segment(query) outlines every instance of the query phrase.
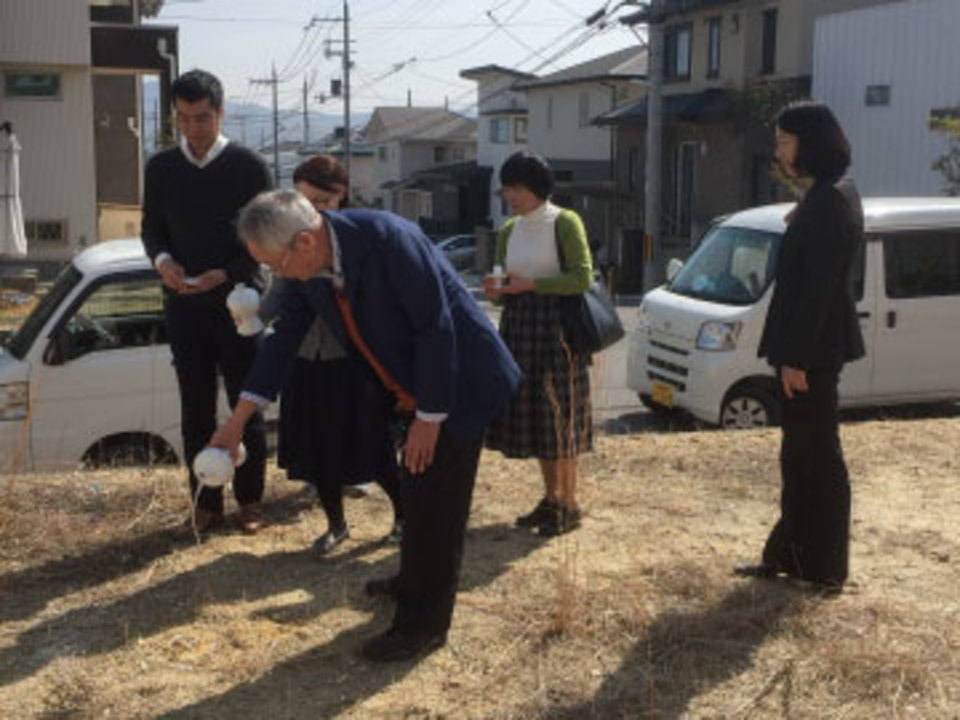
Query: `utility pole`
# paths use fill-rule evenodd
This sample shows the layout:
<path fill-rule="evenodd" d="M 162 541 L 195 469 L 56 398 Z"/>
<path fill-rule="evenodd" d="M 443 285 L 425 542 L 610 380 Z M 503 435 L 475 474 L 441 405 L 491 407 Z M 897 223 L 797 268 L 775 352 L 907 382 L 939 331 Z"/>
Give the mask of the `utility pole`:
<path fill-rule="evenodd" d="M 342 90 L 344 110 L 343 164 L 349 179 L 351 172 L 351 95 L 350 76 L 352 64 L 351 58 L 350 17 L 348 0 L 344 0 L 342 17 L 314 17 L 309 21 L 313 24 L 321 22 L 341 22 L 343 26 L 342 50 L 338 51 L 331 50 L 328 46 L 325 52 L 326 57 L 342 57 Z M 346 190 L 346 196 L 349 200 L 351 191 L 348 179 L 348 186 Z"/>
<path fill-rule="evenodd" d="M 273 120 L 273 148 L 274 170 L 274 180 L 276 185 L 279 186 L 280 176 L 279 153 L 279 122 L 278 99 L 278 86 L 279 82 L 277 76 L 275 63 L 272 68 L 271 78 L 265 79 L 250 79 L 250 84 L 263 84 L 272 86 Z"/>
<path fill-rule="evenodd" d="M 309 100 L 308 95 L 309 91 L 307 79 L 308 78 L 304 77 L 303 86 L 303 143 L 304 147 L 309 146 L 310 139 L 309 126 L 309 111 L 308 104 Z"/>
<path fill-rule="evenodd" d="M 651 0 L 648 12 L 648 73 L 649 85 L 647 99 L 647 122 L 644 217 L 645 221 L 643 279 L 643 288 L 645 292 L 653 289 L 659 282 L 659 267 L 662 257 L 662 231 L 661 216 L 662 180 L 662 95 L 664 60 L 664 23 L 663 0 Z"/>
<path fill-rule="evenodd" d="M 659 266 L 662 261 L 662 224 L 661 220 L 662 178 L 662 93 L 664 70 L 664 25 L 667 15 L 664 6 L 664 0 L 648 0 L 645 9 L 620 19 L 624 24 L 633 25 L 645 24 L 647 28 L 648 77 L 647 104 L 647 123 L 645 177 L 643 265 L 643 291 L 649 291 L 659 283 Z"/>

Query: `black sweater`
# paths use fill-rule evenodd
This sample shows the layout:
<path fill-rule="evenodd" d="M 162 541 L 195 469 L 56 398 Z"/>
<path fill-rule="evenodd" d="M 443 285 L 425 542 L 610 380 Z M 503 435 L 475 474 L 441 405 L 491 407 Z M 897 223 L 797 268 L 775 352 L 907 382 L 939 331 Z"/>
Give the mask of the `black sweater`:
<path fill-rule="evenodd" d="M 253 283 L 257 275 L 257 264 L 237 237 L 235 224 L 239 210 L 256 195 L 272 186 L 271 178 L 265 162 L 251 150 L 231 142 L 209 165 L 201 169 L 188 161 L 179 147 L 168 148 L 153 155 L 146 165 L 141 237 L 146 251 L 152 261 L 164 251 L 183 266 L 187 276 L 195 276 L 211 269 L 224 269 L 231 282 Z"/>

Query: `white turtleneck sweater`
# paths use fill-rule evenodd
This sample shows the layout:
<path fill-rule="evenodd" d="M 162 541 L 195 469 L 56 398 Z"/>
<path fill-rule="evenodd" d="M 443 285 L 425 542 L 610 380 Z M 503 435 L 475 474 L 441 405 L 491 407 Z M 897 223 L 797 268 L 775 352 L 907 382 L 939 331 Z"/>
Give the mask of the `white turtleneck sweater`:
<path fill-rule="evenodd" d="M 556 221 L 561 209 L 547 201 L 530 212 L 515 219 L 506 248 L 505 269 L 510 274 L 532 279 L 557 276 L 562 272 L 557 252 Z"/>

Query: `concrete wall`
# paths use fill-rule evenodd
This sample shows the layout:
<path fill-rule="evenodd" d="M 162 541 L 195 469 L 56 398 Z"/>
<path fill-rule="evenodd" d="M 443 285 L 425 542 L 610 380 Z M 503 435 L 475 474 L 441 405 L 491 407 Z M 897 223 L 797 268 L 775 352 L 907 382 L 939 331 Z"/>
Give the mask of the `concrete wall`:
<path fill-rule="evenodd" d="M 0 63 L 47 65 L 77 65 L 86 66 L 90 64 L 90 42 L 87 0 L 1 0 L 0 5 Z"/>
<path fill-rule="evenodd" d="M 957 106 L 960 101 L 960 46 L 957 41 L 957 31 L 960 27 L 960 4 L 954 0 L 917 0 L 828 16 L 818 20 L 814 50 L 813 93 L 833 108 L 853 145 L 854 174 L 862 193 L 872 195 L 941 195 L 943 178 L 930 168 L 933 161 L 947 149 L 947 140 L 927 127 L 931 109 Z M 889 106 L 866 106 L 866 87 L 886 84 L 891 89 Z"/>
<path fill-rule="evenodd" d="M 67 220 L 67 243 L 31 243 L 28 249 L 28 258 L 39 260 L 66 260 L 84 246 L 95 243 L 98 238 L 97 228 L 92 89 L 89 68 L 79 68 L 34 66 L 37 72 L 61 72 L 61 96 L 57 98 L 2 98 L 0 118 L 11 121 L 23 147 L 20 166 L 23 209 L 25 220 Z M 0 74 L 11 66 L 0 64 Z"/>

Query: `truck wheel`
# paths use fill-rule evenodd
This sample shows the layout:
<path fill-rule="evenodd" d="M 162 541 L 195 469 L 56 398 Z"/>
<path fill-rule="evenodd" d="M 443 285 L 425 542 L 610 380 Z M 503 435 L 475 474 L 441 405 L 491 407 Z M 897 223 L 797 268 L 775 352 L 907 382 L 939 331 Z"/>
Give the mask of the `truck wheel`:
<path fill-rule="evenodd" d="M 158 437 L 137 433 L 130 433 L 111 436 L 96 442 L 86 453 L 83 461 L 84 467 L 89 469 L 104 468 L 147 466 L 162 464 L 176 464 L 177 458 L 174 452 L 164 440 Z"/>
<path fill-rule="evenodd" d="M 779 402 L 772 393 L 761 387 L 751 384 L 747 384 L 736 387 L 729 391 L 723 402 L 720 417 L 720 426 L 724 429 L 748 429 L 774 426 L 779 424 Z"/>

